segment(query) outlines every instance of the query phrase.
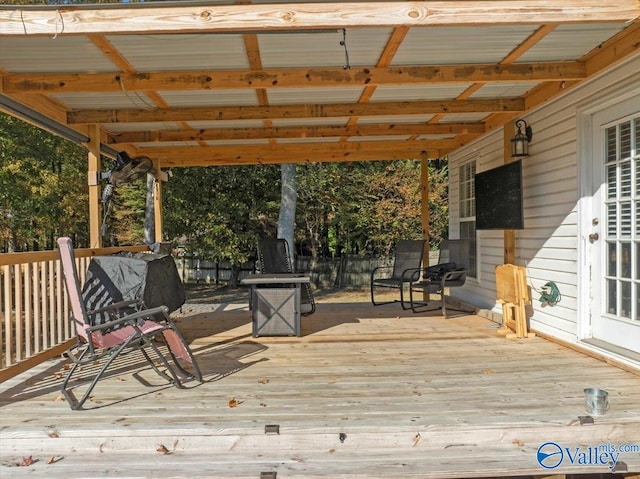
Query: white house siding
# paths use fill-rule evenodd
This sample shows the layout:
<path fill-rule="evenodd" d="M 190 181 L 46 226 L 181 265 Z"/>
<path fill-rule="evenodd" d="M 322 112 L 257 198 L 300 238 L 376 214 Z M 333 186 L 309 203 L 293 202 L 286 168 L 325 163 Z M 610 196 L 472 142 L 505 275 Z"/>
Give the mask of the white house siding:
<path fill-rule="evenodd" d="M 523 117 L 533 129 L 533 138 L 530 144 L 530 157 L 523 159 L 523 173 L 525 229 L 516 231 L 516 264 L 526 265 L 529 283 L 534 288 L 532 292 L 533 304 L 528 314 L 532 328 L 569 342 L 578 342 L 578 293 L 580 221 L 578 215 L 581 190 L 578 179 L 587 168 L 579 163 L 578 135 L 579 112 L 614 96 L 618 89 L 640 88 L 640 55 L 636 55 L 629 60 L 553 101 L 527 113 Z M 478 231 L 478 278 L 451 293 L 479 306 L 501 312 L 496 300 L 494 268 L 503 262 L 503 231 Z M 458 238 L 458 169 L 461 164 L 475 159 L 477 173 L 503 164 L 503 130 L 496 130 L 449 155 L 450 175 L 450 237 Z M 555 281 L 563 297 L 556 306 L 542 306 L 537 291 L 548 281 Z"/>

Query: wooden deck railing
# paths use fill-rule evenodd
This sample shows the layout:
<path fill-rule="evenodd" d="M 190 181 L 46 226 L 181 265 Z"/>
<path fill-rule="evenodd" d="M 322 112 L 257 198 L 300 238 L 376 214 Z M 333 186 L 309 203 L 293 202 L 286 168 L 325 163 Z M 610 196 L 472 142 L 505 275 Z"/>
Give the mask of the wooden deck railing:
<path fill-rule="evenodd" d="M 65 351 L 75 340 L 75 334 L 70 319 L 67 295 L 63 285 L 62 271 L 58 251 L 44 251 L 40 252 L 13 253 L 0 254 L 0 336 L 2 348 L 0 356 L 0 382 L 13 376 Z M 94 249 L 75 249 L 81 284 L 84 280 L 90 257 L 124 251 L 148 251 L 148 246 L 131 246 Z"/>

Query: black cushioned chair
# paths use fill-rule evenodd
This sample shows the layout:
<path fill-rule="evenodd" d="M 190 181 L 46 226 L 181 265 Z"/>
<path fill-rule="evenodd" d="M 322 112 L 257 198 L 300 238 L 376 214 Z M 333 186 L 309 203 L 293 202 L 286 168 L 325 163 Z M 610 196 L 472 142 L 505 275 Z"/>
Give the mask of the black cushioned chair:
<path fill-rule="evenodd" d="M 440 294 L 442 314 L 447 318 L 447 308 L 445 290 L 449 288 L 461 287 L 466 283 L 467 271 L 469 261 L 471 244 L 469 240 L 444 240 L 440 246 L 440 256 L 437 264 L 423 269 L 418 277 L 411 281 L 409 289 L 410 307 L 414 312 L 422 312 L 427 311 L 428 302 L 416 299 L 413 293 Z M 449 308 L 466 313 L 474 312 L 462 309 Z"/>

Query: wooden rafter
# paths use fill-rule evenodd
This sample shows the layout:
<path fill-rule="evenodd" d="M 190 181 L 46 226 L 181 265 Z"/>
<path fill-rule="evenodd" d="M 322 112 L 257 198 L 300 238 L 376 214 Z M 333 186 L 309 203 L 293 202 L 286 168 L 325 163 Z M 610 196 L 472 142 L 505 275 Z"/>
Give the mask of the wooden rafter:
<path fill-rule="evenodd" d="M 404 124 L 368 124 L 348 126 L 281 127 L 269 128 L 228 128 L 201 130 L 176 130 L 128 132 L 107 135 L 107 142 L 112 144 L 131 143 L 195 141 L 229 140 L 295 138 L 322 138 L 346 136 L 351 137 L 390 135 L 450 135 L 471 133 L 476 134 L 481 134 L 485 132 L 484 123 L 476 123 Z"/>
<path fill-rule="evenodd" d="M 396 27 L 393 31 L 376 65 L 379 68 L 388 67 L 407 34 L 410 28 L 405 27 Z M 359 103 L 368 103 L 375 92 L 377 84 L 366 83 L 366 86 L 362 92 L 359 99 Z M 357 124 L 359 118 L 355 116 L 349 119 L 347 125 L 350 126 Z M 343 136 L 341 139 L 342 143 L 348 140 L 348 136 Z"/>
<path fill-rule="evenodd" d="M 292 163 L 354 161 L 388 160 L 414 158 L 419 159 L 427 152 L 436 152 L 442 148 L 451 148 L 452 140 L 426 140 L 424 141 L 381 141 L 334 143 L 316 143 L 310 142 L 279 145 L 267 144 L 246 146 L 242 145 L 201 147 L 172 147 L 140 148 L 135 153 L 151 156 L 160 160 L 161 167 L 192 166 L 209 166 Z"/>
<path fill-rule="evenodd" d="M 365 10 L 360 3 L 327 3 L 194 6 L 190 5 L 163 7 L 145 5 L 126 8 L 110 9 L 81 8 L 77 6 L 48 8 L 22 8 L 19 15 L 14 14 L 15 8 L 0 10 L 0 29 L 4 35 L 62 35 L 96 33 L 149 33 L 262 31 L 328 28 L 422 26 L 508 24 L 523 24 L 632 21 L 640 16 L 640 6 L 636 0 L 565 0 L 561 2 L 550 2 L 546 0 L 487 0 L 479 2 L 448 0 L 449 1 L 369 2 Z"/>
<path fill-rule="evenodd" d="M 501 66 L 509 66 L 528 51 L 535 45 L 557 28 L 557 24 L 549 24 L 547 25 L 542 25 L 517 46 L 507 55 L 503 59 L 499 64 Z M 471 97 L 467 93 L 472 92 L 473 87 L 479 88 L 481 84 L 477 83 L 457 98 L 460 99 L 465 99 Z M 491 122 L 493 116 L 497 116 L 498 118 L 502 118 L 503 113 L 494 113 L 493 115 L 487 118 L 486 122 Z M 503 124 L 512 119 L 515 115 L 504 117 Z M 548 81 L 553 79 L 547 79 Z"/>
<path fill-rule="evenodd" d="M 568 0 L 554 6 L 547 0 L 517 1 L 481 1 L 379 2 L 338 4 L 319 2 L 291 4 L 250 4 L 222 6 L 163 6 L 137 5 L 102 8 L 98 6 L 0 8 L 0 36 L 86 34 L 118 71 L 108 72 L 51 73 L 0 71 L 0 93 L 79 132 L 87 132 L 90 124 L 101 124 L 101 141 L 129 152 L 175 153 L 177 162 L 177 150 L 151 147 L 154 142 L 188 142 L 192 146 L 180 148 L 180 154 L 200 155 L 212 152 L 210 142 L 219 140 L 241 144 L 243 140 L 260 140 L 273 149 L 264 157 L 260 145 L 250 145 L 236 163 L 230 149 L 216 164 L 235 164 L 251 160 L 250 148 L 258 162 L 283 162 L 273 151 L 288 155 L 277 139 L 338 138 L 348 155 L 342 156 L 330 149 L 325 159 L 315 160 L 330 142 L 306 143 L 314 154 L 296 153 L 301 161 L 342 161 L 346 158 L 380 159 L 393 148 L 406 155 L 444 154 L 507 122 L 632 54 L 640 49 L 640 0 L 616 1 Z M 375 66 L 359 66 L 348 69 L 328 67 L 263 68 L 257 36 L 262 32 L 373 27 L 394 26 Z M 201 33 L 242 32 L 249 69 L 192 70 L 174 71 L 161 65 L 157 71 L 140 72 L 116 47 L 115 33 L 177 33 L 190 31 Z M 504 25 L 535 24 L 537 28 L 497 63 L 390 66 L 411 27 Z M 527 52 L 559 25 L 568 23 L 613 22 L 634 22 L 622 32 L 578 60 L 516 63 Z M 225 90 L 255 90 L 257 106 L 205 106 L 173 108 L 161 93 Z M 357 103 L 269 105 L 269 92 L 279 89 L 330 89 L 334 87 L 360 89 Z M 464 90 L 453 99 L 430 101 L 372 102 L 377 86 L 434 85 L 464 85 Z M 64 103 L 66 94 L 100 94 L 123 93 L 143 100 L 134 102 L 139 108 L 74 110 Z M 520 98 L 482 98 L 477 94 L 486 84 L 535 82 L 539 84 Z M 481 114 L 481 123 L 450 123 L 448 115 L 462 113 Z M 116 132 L 108 123 L 156 123 L 140 126 L 141 131 Z M 340 118 L 339 122 L 305 127 L 305 119 Z M 233 124 L 237 120 L 262 120 L 262 127 L 248 128 Z M 395 124 L 370 124 L 369 116 L 392 117 Z M 403 123 L 412 120 L 410 115 L 432 117 L 427 123 Z M 194 130 L 192 122 L 215 122 L 205 130 Z M 427 135 L 446 135 L 448 139 L 435 141 L 419 140 Z M 280 119 L 301 120 L 297 126 L 292 120 L 285 126 L 274 127 Z M 364 143 L 376 143 L 369 150 L 363 149 Z M 69 105 L 76 98 L 69 95 Z"/>
<path fill-rule="evenodd" d="M 131 91 L 182 91 L 228 89 L 262 89 L 346 86 L 369 87 L 384 85 L 410 85 L 450 83 L 525 82 L 545 80 L 580 80 L 586 77 L 586 66 L 582 61 L 506 64 L 484 64 L 392 67 L 384 66 L 351 68 L 271 69 L 253 68 L 249 71 L 195 71 L 104 73 L 71 74 L 67 73 L 33 73 L 7 74 L 2 77 L 2 88 L 5 93 L 79 93 Z M 255 35 L 245 35 L 245 38 L 255 38 Z"/>
<path fill-rule="evenodd" d="M 524 101 L 517 99 L 510 99 L 447 101 L 378 102 L 365 104 L 322 104 L 258 106 L 174 108 L 170 110 L 113 109 L 109 110 L 79 110 L 68 112 L 68 123 L 73 124 L 90 123 L 149 122 L 237 120 L 276 118 L 320 118 L 374 115 L 420 115 L 432 113 L 459 113 L 520 111 L 524 110 Z"/>

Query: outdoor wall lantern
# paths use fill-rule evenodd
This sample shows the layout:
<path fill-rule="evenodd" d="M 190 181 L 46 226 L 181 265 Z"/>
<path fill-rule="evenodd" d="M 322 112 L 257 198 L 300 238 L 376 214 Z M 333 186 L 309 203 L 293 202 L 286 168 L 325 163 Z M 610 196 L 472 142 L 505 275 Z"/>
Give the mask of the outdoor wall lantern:
<path fill-rule="evenodd" d="M 532 128 L 522 119 L 518 119 L 515 124 L 517 132 L 511 140 L 512 154 L 511 156 L 515 158 L 526 157 L 528 156 L 528 145 L 532 138 Z"/>

